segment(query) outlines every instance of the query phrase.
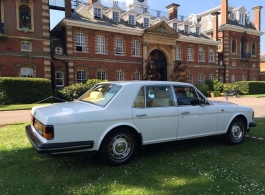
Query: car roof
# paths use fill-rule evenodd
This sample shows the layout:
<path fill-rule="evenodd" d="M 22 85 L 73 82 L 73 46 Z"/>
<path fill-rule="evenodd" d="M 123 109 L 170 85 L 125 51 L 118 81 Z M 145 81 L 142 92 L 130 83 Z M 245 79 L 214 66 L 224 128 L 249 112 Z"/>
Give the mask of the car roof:
<path fill-rule="evenodd" d="M 183 85 L 181 86 L 185 85 L 192 86 L 191 84 L 182 82 L 166 81 L 137 81 L 134 80 L 130 81 L 112 81 L 102 82 L 105 83 L 115 84 L 124 85 Z"/>

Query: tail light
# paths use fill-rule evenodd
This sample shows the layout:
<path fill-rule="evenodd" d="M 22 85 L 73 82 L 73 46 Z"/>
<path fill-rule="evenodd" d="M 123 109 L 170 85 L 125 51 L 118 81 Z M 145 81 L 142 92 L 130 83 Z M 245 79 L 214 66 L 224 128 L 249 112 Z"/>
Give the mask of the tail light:
<path fill-rule="evenodd" d="M 252 119 L 254 119 L 254 110 L 252 114 Z"/>
<path fill-rule="evenodd" d="M 52 126 L 46 126 L 44 125 L 43 127 L 42 136 L 49 140 L 54 138 L 54 127 Z"/>

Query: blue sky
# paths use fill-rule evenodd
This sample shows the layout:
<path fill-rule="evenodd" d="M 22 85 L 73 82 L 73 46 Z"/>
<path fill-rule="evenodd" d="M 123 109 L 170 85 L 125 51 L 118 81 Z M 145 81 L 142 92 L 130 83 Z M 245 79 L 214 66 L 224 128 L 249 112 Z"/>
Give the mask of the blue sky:
<path fill-rule="evenodd" d="M 180 5 L 179 10 L 179 15 L 189 16 L 191 14 L 197 14 L 218 6 L 220 5 L 220 0 L 199 0 L 201 1 L 195 0 L 165 0 L 161 1 L 155 0 L 149 0 L 149 8 L 155 10 L 160 10 L 163 12 L 167 12 L 166 7 L 167 6 L 173 3 L 176 3 Z M 244 6 L 250 14 L 252 22 L 254 18 L 253 16 L 253 12 L 252 8 L 256 6 L 262 6 L 264 7 L 261 11 L 261 32 L 265 32 L 265 1 L 263 0 L 228 0 L 230 6 L 237 7 Z M 51 15 L 51 28 L 53 28 L 64 16 L 64 12 L 61 12 L 52 10 L 50 11 Z M 261 35 L 261 53 L 265 55 L 265 35 Z M 126 0 L 117 0 L 121 2 L 126 2 Z M 87 0 L 82 1 L 87 2 Z"/>

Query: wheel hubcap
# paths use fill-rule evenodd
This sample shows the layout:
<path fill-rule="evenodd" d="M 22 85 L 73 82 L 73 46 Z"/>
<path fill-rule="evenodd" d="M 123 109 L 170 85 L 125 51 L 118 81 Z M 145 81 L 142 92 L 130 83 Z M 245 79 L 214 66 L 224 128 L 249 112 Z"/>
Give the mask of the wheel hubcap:
<path fill-rule="evenodd" d="M 127 157 L 130 153 L 132 145 L 132 142 L 129 136 L 122 134 L 120 134 L 113 137 L 109 144 L 109 152 L 112 158 L 119 160 L 121 160 Z"/>
<path fill-rule="evenodd" d="M 231 131 L 233 140 L 237 141 L 241 139 L 242 139 L 243 135 L 243 133 L 244 127 L 242 123 L 235 123 L 233 126 Z"/>

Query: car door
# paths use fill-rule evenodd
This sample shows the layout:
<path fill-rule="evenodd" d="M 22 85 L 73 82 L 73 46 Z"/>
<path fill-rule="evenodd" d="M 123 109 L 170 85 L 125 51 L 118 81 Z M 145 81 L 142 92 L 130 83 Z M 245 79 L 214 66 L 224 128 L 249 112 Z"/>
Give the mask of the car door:
<path fill-rule="evenodd" d="M 163 86 L 158 85 L 154 86 L 148 86 L 142 87 L 135 101 L 132 109 L 133 117 L 134 124 L 140 129 L 142 136 L 143 140 L 143 144 L 155 143 L 162 142 L 170 140 L 174 140 L 176 139 L 178 124 L 178 114 L 179 116 L 178 108 L 174 104 L 173 91 L 171 85 Z"/>
<path fill-rule="evenodd" d="M 198 137 L 213 134 L 216 132 L 218 115 L 216 107 L 206 100 L 202 105 L 199 99 L 205 99 L 205 97 L 197 91 L 194 87 L 188 86 L 174 86 L 174 92 L 175 92 L 178 104 L 179 116 L 179 126 L 177 135 L 177 139 L 182 139 L 192 137 Z"/>

